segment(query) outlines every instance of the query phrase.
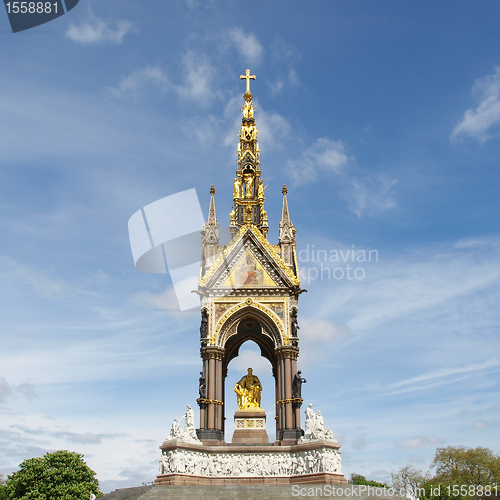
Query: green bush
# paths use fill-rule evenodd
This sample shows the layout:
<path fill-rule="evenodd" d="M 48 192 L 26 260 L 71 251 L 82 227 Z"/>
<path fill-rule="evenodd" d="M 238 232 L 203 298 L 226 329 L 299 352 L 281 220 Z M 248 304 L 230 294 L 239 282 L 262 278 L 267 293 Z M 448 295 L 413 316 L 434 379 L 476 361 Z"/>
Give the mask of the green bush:
<path fill-rule="evenodd" d="M 390 489 L 390 486 L 386 484 L 371 480 L 367 480 L 364 476 L 360 475 L 361 474 L 352 473 L 349 482 L 350 484 L 361 485 L 366 485 L 375 487 L 386 488 Z"/>
<path fill-rule="evenodd" d="M 83 456 L 75 452 L 63 451 L 57 451 L 53 453 L 48 453 L 43 457 L 33 458 L 26 460 L 20 464 L 20 470 L 9 476 L 4 488 L 7 500 L 89 500 L 91 492 L 98 497 L 103 495 L 99 488 L 98 482 L 93 471 L 89 468 L 83 459 Z"/>

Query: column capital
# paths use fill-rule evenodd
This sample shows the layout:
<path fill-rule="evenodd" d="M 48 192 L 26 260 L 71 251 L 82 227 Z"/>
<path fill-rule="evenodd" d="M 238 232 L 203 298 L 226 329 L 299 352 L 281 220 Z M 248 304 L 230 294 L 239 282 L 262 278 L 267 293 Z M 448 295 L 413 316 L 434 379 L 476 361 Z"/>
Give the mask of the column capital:
<path fill-rule="evenodd" d="M 299 353 L 299 348 L 295 346 L 291 346 L 290 345 L 286 346 L 282 346 L 276 349 L 275 351 L 278 358 L 279 359 L 288 359 L 297 360 Z"/>
<path fill-rule="evenodd" d="M 213 359 L 221 361 L 223 357 L 225 350 L 226 349 L 214 346 L 207 346 L 200 349 L 201 357 L 206 360 L 207 359 Z"/>

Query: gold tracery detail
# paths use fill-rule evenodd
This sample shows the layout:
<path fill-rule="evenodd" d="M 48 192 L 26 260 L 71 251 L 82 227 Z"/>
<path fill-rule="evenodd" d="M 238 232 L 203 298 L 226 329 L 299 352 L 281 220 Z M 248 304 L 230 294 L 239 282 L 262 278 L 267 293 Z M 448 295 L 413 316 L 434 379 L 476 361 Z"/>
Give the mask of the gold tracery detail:
<path fill-rule="evenodd" d="M 225 324 L 227 319 L 239 310 L 245 307 L 254 307 L 260 310 L 271 319 L 280 332 L 284 346 L 289 344 L 289 337 L 286 333 L 281 320 L 273 311 L 266 307 L 255 301 L 249 305 L 245 301 L 238 304 L 238 305 L 227 310 L 224 315 L 222 315 L 218 321 L 215 329 L 210 338 L 210 344 L 215 345 L 220 332 L 221 327 Z"/>
<path fill-rule="evenodd" d="M 233 249 L 236 244 L 244 235 L 247 230 L 250 230 L 257 239 L 269 253 L 277 264 L 282 269 L 293 285 L 298 286 L 300 285 L 300 279 L 296 276 L 292 272 L 282 259 L 274 245 L 270 245 L 266 238 L 251 224 L 248 224 L 241 227 L 238 233 L 224 250 L 218 257 L 212 266 L 203 277 L 202 276 L 199 282 L 199 286 L 205 286 L 206 284 L 218 269 L 222 263 Z"/>

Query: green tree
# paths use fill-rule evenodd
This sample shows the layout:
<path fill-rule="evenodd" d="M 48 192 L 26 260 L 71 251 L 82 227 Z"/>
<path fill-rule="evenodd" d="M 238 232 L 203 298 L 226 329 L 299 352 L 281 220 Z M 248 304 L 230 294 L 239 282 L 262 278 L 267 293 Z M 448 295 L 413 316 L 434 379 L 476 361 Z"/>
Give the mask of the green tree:
<path fill-rule="evenodd" d="M 438 448 L 434 459 L 430 467 L 436 468 L 436 478 L 444 481 L 448 480 L 458 484 L 474 485 L 475 486 L 497 485 L 500 481 L 500 457 L 494 455 L 490 449 L 479 447 L 475 448 L 455 447 L 450 446 L 446 448 Z"/>
<path fill-rule="evenodd" d="M 91 492 L 97 497 L 102 496 L 95 474 L 87 465 L 83 459 L 83 455 L 74 452 L 64 451 L 57 451 L 53 453 L 48 453 L 43 457 L 33 458 L 26 460 L 20 464 L 20 470 L 8 477 L 6 491 L 8 500 L 89 500 Z"/>
<path fill-rule="evenodd" d="M 361 485 L 366 485 L 375 487 L 386 488 L 391 488 L 386 484 L 371 480 L 367 480 L 363 475 L 352 473 L 351 474 L 349 482 L 350 484 Z"/>
<path fill-rule="evenodd" d="M 401 468 L 397 471 L 391 473 L 393 487 L 398 494 L 404 495 L 404 491 L 410 493 L 413 498 L 418 498 L 423 491 L 422 488 L 426 481 L 428 481 L 429 477 L 423 474 L 422 471 L 415 469 L 412 465 L 408 465 Z"/>
<path fill-rule="evenodd" d="M 472 497 L 482 496 L 479 488 L 492 487 L 498 486 L 500 479 L 500 457 L 494 455 L 492 451 L 486 448 L 449 447 L 445 448 L 438 448 L 431 466 L 435 471 L 435 475 L 423 484 L 426 493 L 420 497 L 431 500 L 442 500 L 455 499 L 466 500 Z"/>
<path fill-rule="evenodd" d="M 3 479 L 3 475 L 0 475 L 0 500 L 6 500 L 7 498 L 7 493 L 6 489 L 5 480 Z"/>

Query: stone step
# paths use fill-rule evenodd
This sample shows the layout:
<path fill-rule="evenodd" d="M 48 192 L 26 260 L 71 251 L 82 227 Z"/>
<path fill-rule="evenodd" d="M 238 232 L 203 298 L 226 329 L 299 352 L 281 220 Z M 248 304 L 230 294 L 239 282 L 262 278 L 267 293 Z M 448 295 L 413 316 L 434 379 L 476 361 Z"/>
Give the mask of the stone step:
<path fill-rule="evenodd" d="M 105 495 L 98 500 L 137 500 L 141 496 L 153 488 L 153 486 L 144 486 L 140 487 L 135 487 L 119 489 Z"/>
<path fill-rule="evenodd" d="M 118 490 L 100 498 L 104 500 L 195 500 L 201 499 L 206 500 L 288 500 L 306 498 L 327 497 L 339 500 L 372 500 L 376 499 L 399 500 L 407 500 L 403 497 L 389 494 L 386 490 L 366 486 L 348 485 L 327 485 L 310 484 L 306 485 L 268 485 L 206 486 L 194 485 L 164 486 L 158 485 Z"/>

